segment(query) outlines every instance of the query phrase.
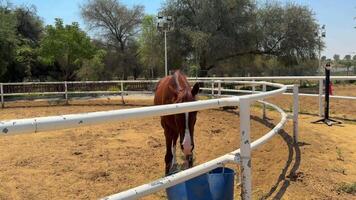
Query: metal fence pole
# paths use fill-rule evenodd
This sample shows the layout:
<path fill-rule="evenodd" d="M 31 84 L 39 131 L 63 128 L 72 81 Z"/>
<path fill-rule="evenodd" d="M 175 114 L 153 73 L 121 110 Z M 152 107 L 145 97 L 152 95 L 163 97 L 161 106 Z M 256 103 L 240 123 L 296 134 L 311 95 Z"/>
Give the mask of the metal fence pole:
<path fill-rule="evenodd" d="M 67 81 L 64 81 L 64 85 L 65 99 L 67 105 L 68 103 L 68 90 Z"/>
<path fill-rule="evenodd" d="M 295 144 L 298 144 L 298 136 L 299 132 L 298 125 L 298 121 L 299 105 L 299 101 L 298 96 L 299 90 L 298 85 L 294 85 L 293 88 L 293 136 Z"/>
<path fill-rule="evenodd" d="M 318 98 L 319 102 L 319 116 L 321 116 L 322 118 L 323 114 L 323 79 L 320 79 L 319 82 L 319 94 Z"/>
<path fill-rule="evenodd" d="M 211 94 L 213 98 L 214 96 L 214 81 L 212 79 L 211 86 Z"/>
<path fill-rule="evenodd" d="M 219 79 L 218 84 L 218 96 L 220 99 L 221 95 L 221 82 Z"/>
<path fill-rule="evenodd" d="M 120 82 L 121 86 L 121 96 L 122 104 L 125 104 L 124 97 L 124 85 L 123 81 Z"/>
<path fill-rule="evenodd" d="M 255 93 L 256 88 L 254 84 L 252 86 L 252 93 Z M 256 80 L 253 79 L 252 81 L 254 82 Z"/>
<path fill-rule="evenodd" d="M 252 196 L 251 194 L 252 192 L 252 187 L 251 178 L 252 180 L 251 171 L 251 157 L 250 134 L 250 102 L 249 100 L 245 98 L 241 98 L 240 101 L 240 139 L 240 145 L 241 157 L 240 161 L 241 169 L 241 184 L 242 182 L 241 189 L 241 199 L 246 200 L 250 200 Z"/>
<path fill-rule="evenodd" d="M 266 106 L 267 105 L 263 104 L 263 116 L 262 117 L 264 121 L 266 118 Z M 266 86 L 264 83 L 262 86 L 262 91 L 265 92 L 266 92 Z"/>
<path fill-rule="evenodd" d="M 0 87 L 1 99 L 1 107 L 4 108 L 4 94 L 3 87 L 3 83 L 0 83 Z"/>

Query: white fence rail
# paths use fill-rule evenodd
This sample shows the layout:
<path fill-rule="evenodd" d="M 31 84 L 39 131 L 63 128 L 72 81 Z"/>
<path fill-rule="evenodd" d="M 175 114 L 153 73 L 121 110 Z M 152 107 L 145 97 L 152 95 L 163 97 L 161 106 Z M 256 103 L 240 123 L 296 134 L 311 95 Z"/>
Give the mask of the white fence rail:
<path fill-rule="evenodd" d="M 124 102 L 124 95 L 135 91 L 125 90 L 125 86 L 136 83 L 151 84 L 152 89 L 158 80 L 119 80 L 117 81 L 78 81 L 56 82 L 34 82 L 12 83 L 0 83 L 0 93 L 2 109 L 5 105 L 5 97 L 39 95 L 63 95 L 66 102 L 68 103 L 69 95 L 78 94 L 101 94 L 105 95 L 114 94 L 120 94 L 123 102 Z M 323 80 L 326 78 L 323 76 L 282 76 L 278 77 L 205 77 L 189 78 L 190 81 L 204 82 L 211 85 L 211 89 L 203 88 L 205 91 L 210 91 L 213 96 L 217 92 L 218 96 L 223 92 L 231 92 L 250 93 L 257 92 L 254 84 L 252 87 L 252 91 L 245 90 L 221 89 L 221 83 L 226 83 L 234 81 L 271 81 L 275 80 L 282 81 L 302 81 L 309 80 L 318 81 L 318 86 L 319 88 L 318 93 L 314 94 L 299 93 L 300 96 L 318 97 L 319 115 L 323 116 L 323 105 L 324 89 Z M 3 87 L 20 86 L 28 86 L 30 85 L 62 85 L 63 87 L 62 91 L 57 91 L 49 92 L 51 91 L 12 93 L 5 92 Z M 74 85 L 89 84 L 117 84 L 118 89 L 111 91 L 96 90 L 74 91 L 68 90 L 68 84 Z M 331 76 L 331 80 L 337 80 L 341 81 L 356 80 L 356 76 Z M 331 95 L 329 98 L 345 100 L 356 100 L 356 96 L 351 96 Z M 291 95 L 291 93 L 283 93 L 286 95 Z"/>
<path fill-rule="evenodd" d="M 242 182 L 241 193 L 242 199 L 251 199 L 251 150 L 266 142 L 283 127 L 287 119 L 287 115 L 283 110 L 272 104 L 260 101 L 274 108 L 281 113 L 281 121 L 268 133 L 253 143 L 250 142 L 250 104 L 270 96 L 284 93 L 287 89 L 293 87 L 275 83 L 248 81 L 244 81 L 245 84 L 260 85 L 275 87 L 275 90 L 238 97 L 237 96 L 193 102 L 129 109 L 77 114 L 24 119 L 0 121 L 0 135 L 5 134 L 14 134 L 65 129 L 114 121 L 118 121 L 142 118 L 147 117 L 167 115 L 228 106 L 234 106 L 239 105 L 240 111 L 240 122 L 241 130 L 240 149 L 208 162 L 178 173 L 138 187 L 104 198 L 105 199 L 135 199 L 155 192 L 162 189 L 167 188 L 204 173 L 223 165 L 227 162 L 233 162 L 241 164 L 241 178 Z M 297 86 L 294 86 L 294 111 L 293 115 L 294 129 L 294 136 L 295 142 L 297 142 L 298 128 L 298 93 Z M 232 83 L 241 83 L 241 81 L 235 81 Z M 220 92 L 225 90 L 219 88 Z"/>

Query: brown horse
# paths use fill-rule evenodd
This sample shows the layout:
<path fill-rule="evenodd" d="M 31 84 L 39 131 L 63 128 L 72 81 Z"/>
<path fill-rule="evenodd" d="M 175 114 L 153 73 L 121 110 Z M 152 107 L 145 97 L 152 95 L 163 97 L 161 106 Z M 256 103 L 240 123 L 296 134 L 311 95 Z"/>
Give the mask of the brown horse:
<path fill-rule="evenodd" d="M 176 145 L 178 137 L 180 137 L 180 146 L 185 156 L 185 168 L 189 168 L 193 166 L 193 156 L 194 142 L 193 138 L 194 134 L 194 128 L 196 120 L 197 112 L 192 112 L 188 113 L 184 113 L 166 116 L 161 116 L 161 125 L 164 130 L 165 140 L 166 138 L 165 173 L 166 175 L 173 173 L 177 166 L 176 159 Z M 154 100 L 154 105 L 158 105 L 187 102 L 195 101 L 195 97 L 199 90 L 199 86 L 197 82 L 191 90 L 191 88 L 185 76 L 180 71 L 176 71 L 173 75 L 167 76 L 161 79 L 158 83 L 156 89 Z"/>

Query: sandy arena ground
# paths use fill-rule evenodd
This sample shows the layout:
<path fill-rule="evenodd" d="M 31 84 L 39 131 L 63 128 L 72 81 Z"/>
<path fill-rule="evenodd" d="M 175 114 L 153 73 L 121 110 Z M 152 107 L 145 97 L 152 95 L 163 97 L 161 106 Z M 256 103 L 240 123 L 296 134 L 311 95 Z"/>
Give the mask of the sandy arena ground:
<path fill-rule="evenodd" d="M 119 192 L 162 177 L 164 172 L 164 161 L 165 143 L 158 117 L 141 120 L 135 120 L 118 123 L 111 123 L 81 128 L 31 134 L 0 136 L 0 199 L 40 199 L 95 199 Z M 296 146 L 292 144 L 291 129 L 291 121 L 280 133 L 267 143 L 253 152 L 252 168 L 253 172 L 253 199 L 356 199 L 356 196 L 344 193 L 338 193 L 337 188 L 343 182 L 356 182 L 356 125 L 348 124 L 330 127 L 309 123 L 319 118 L 311 115 L 300 115 L 300 145 Z M 196 145 L 195 150 L 196 164 L 202 163 L 238 148 L 239 144 L 239 116 L 236 110 L 224 111 L 219 109 L 199 111 L 196 127 L 195 140 Z M 97 111 L 117 109 L 125 109 L 140 105 L 149 105 L 152 100 L 127 100 L 128 105 L 122 106 L 118 101 L 110 99 L 69 102 L 70 106 L 56 105 L 40 102 L 30 102 L 9 103 L 7 108 L 0 111 L 0 120 Z M 261 110 L 255 106 L 252 111 L 251 129 L 253 141 L 269 131 L 280 119 L 277 112 L 268 111 L 268 117 L 272 119 L 267 123 L 261 120 Z M 165 199 L 165 192 L 158 192 L 143 199 Z M 235 196 L 238 200 L 240 193 L 240 188 L 236 183 Z M 286 106 L 288 101 L 277 100 Z M 234 165 L 228 165 L 236 170 L 239 168 Z"/>
<path fill-rule="evenodd" d="M 330 98 L 330 116 L 339 119 L 347 119 L 352 121 L 356 121 L 356 100 L 345 100 Z M 319 113 L 319 108 L 318 97 L 308 97 L 302 96 L 304 97 L 300 97 L 300 112 L 302 113 L 315 115 Z M 334 85 L 334 95 L 347 96 L 351 96 L 356 97 L 356 85 L 348 84 L 349 85 L 343 84 Z M 282 108 L 286 110 L 292 110 L 291 104 L 292 106 L 292 98 L 284 95 L 279 96 L 273 97 L 268 99 L 269 101 L 278 105 Z"/>

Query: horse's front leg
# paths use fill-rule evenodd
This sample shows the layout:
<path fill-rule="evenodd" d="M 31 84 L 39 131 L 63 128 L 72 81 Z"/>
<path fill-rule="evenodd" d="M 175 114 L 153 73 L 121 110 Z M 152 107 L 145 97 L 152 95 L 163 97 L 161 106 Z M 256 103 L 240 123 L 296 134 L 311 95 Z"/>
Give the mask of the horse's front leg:
<path fill-rule="evenodd" d="M 165 129 L 166 146 L 165 164 L 165 175 L 169 175 L 170 172 L 172 167 L 173 162 L 171 161 L 173 161 L 172 144 L 172 138 L 168 135 L 170 134 L 166 134 L 166 130 Z"/>
<path fill-rule="evenodd" d="M 186 169 L 189 168 L 193 167 L 193 151 L 191 155 L 186 155 L 185 158 L 185 167 Z"/>

